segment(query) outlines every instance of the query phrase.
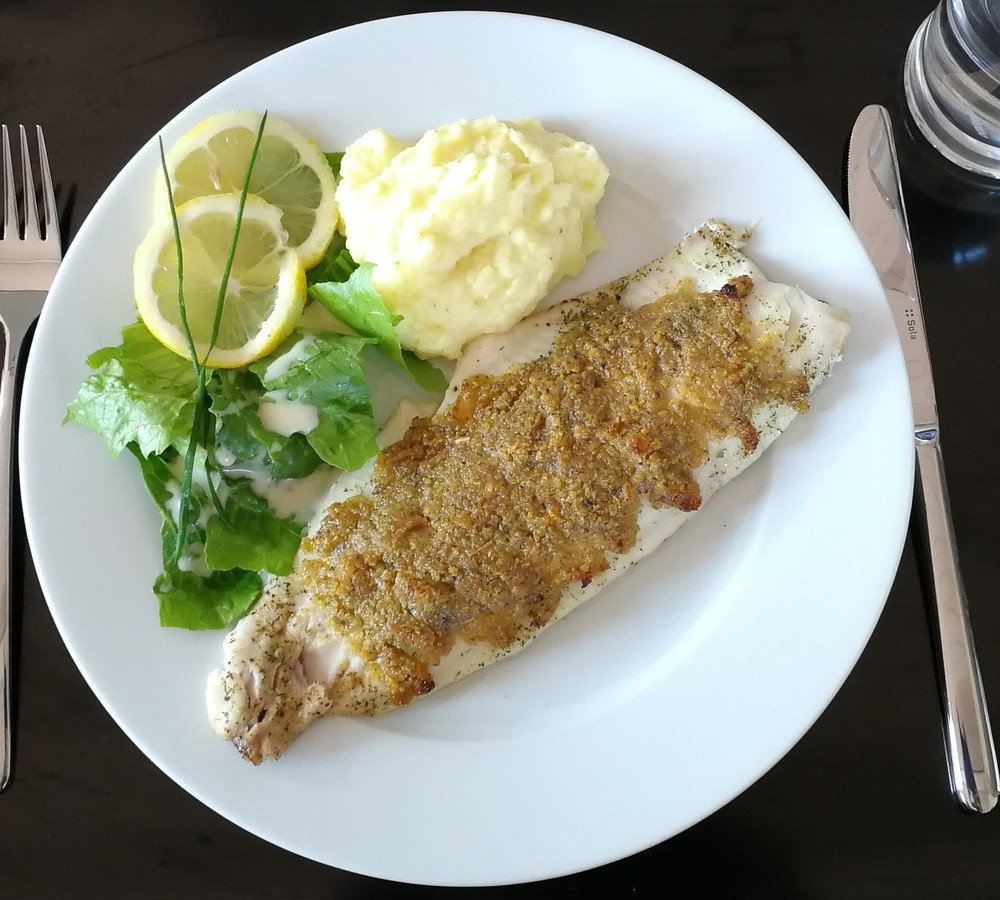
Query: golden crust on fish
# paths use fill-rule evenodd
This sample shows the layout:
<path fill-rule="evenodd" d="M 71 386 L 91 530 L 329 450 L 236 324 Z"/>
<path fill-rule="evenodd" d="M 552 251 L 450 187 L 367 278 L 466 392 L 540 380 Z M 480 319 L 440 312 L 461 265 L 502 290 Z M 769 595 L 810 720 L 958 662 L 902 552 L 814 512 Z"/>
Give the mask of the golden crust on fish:
<path fill-rule="evenodd" d="M 791 287 L 773 284 L 739 251 L 743 239 L 722 223 L 710 223 L 687 237 L 677 249 L 623 279 L 528 318 L 507 333 L 473 341 L 459 362 L 445 400 L 432 418 L 415 418 L 365 469 L 342 478 L 323 517 L 303 543 L 293 574 L 273 582 L 252 612 L 227 636 L 225 667 L 209 678 L 208 702 L 213 728 L 254 762 L 277 757 L 314 718 L 329 714 L 373 714 L 393 709 L 519 649 L 661 543 L 719 487 L 749 465 L 808 404 L 809 394 L 840 356 L 848 332 L 847 315 Z"/>

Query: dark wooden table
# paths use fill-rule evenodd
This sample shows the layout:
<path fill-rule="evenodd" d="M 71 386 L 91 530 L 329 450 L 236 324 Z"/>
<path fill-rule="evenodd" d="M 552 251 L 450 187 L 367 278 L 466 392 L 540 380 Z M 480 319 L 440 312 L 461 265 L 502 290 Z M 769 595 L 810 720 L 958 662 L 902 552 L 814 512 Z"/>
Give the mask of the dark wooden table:
<path fill-rule="evenodd" d="M 840 198 L 847 136 L 858 110 L 870 101 L 886 104 L 901 125 L 898 138 L 934 360 L 955 523 L 988 695 L 1000 717 L 1000 575 L 996 549 L 1000 500 L 997 342 L 1000 337 L 1000 188 L 971 184 L 925 155 L 903 126 L 899 71 L 910 37 L 933 6 L 932 0 L 875 0 L 851 5 L 835 0 L 624 0 L 603 4 L 553 0 L 534 3 L 489 3 L 489 8 L 528 12 L 590 25 L 651 47 L 699 72 L 748 105 L 787 139 Z M 908 543 L 883 616 L 865 653 L 830 707 L 796 747 L 750 789 L 706 820 L 658 847 L 597 870 L 542 884 L 496 889 L 495 894 L 516 897 L 596 896 L 857 897 L 1000 897 L 1000 813 L 976 817 L 961 813 L 949 796 L 933 667 L 913 549 Z M 100 706 L 71 661 L 50 618 L 22 538 L 15 607 L 17 756 L 15 781 L 0 798 L 0 897 L 424 897 L 479 892 L 411 887 L 368 879 L 307 861 L 241 831 L 185 793 L 135 748 Z M 44 123 L 65 212 L 64 234 L 70 239 L 118 170 L 161 125 L 208 88 L 261 57 L 307 37 L 364 20 L 448 5 L 387 0 L 366 3 L 161 0 L 147 6 L 131 0 L 0 0 L 0 121 Z"/>

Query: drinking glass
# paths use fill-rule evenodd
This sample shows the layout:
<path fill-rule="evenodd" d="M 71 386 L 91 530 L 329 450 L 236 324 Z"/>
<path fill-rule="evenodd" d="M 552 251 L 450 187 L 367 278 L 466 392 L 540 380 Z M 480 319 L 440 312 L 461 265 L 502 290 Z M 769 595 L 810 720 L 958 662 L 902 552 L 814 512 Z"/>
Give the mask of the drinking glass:
<path fill-rule="evenodd" d="M 932 146 L 953 163 L 977 174 L 1000 179 L 1000 0 L 942 0 L 918 29 L 908 50 L 904 67 L 904 89 L 907 103 L 916 125 Z"/>

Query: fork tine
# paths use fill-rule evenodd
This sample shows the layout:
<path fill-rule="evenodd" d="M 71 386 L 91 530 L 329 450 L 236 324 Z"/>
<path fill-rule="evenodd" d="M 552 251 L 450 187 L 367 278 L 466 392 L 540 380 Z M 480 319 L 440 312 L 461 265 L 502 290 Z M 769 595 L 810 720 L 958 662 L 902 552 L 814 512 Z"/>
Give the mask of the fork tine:
<path fill-rule="evenodd" d="M 0 135 L 2 135 L 2 147 L 4 178 L 4 197 L 3 226 L 0 232 L 0 238 L 11 238 L 18 235 L 18 223 L 15 192 L 8 129 L 5 124 L 0 127 Z"/>
<path fill-rule="evenodd" d="M 23 192 L 24 224 L 24 240 L 40 240 L 40 235 L 37 211 L 36 196 L 34 180 L 31 164 L 26 130 L 24 126 L 20 124 L 19 129 L 21 153 L 21 161 Z"/>
<path fill-rule="evenodd" d="M 39 160 L 42 183 L 43 206 L 46 240 L 54 242 L 57 248 L 61 245 L 57 210 L 52 179 L 42 127 L 36 124 L 37 139 L 39 150 Z"/>

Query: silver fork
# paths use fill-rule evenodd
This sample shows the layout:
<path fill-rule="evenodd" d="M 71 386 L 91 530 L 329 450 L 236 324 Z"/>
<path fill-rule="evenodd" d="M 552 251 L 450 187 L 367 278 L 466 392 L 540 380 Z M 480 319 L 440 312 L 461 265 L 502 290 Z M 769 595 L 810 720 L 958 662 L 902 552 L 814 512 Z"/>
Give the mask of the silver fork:
<path fill-rule="evenodd" d="M 61 259 L 61 248 L 54 192 L 42 129 L 36 125 L 44 220 L 44 238 L 40 232 L 34 179 L 31 166 L 27 133 L 23 125 L 19 126 L 22 181 L 22 200 L 19 214 L 13 171 L 9 132 L 5 124 L 0 127 L 4 181 L 2 230 L 0 234 L 0 319 L 5 335 L 4 365 L 0 385 L 0 505 L 0 553 L 5 554 L 0 570 L 0 717 L 3 733 L 0 749 L 0 792 L 8 785 L 11 768 L 10 620 L 12 507 L 11 486 L 14 464 L 14 424 L 21 377 L 21 352 L 25 337 L 40 311 Z"/>

